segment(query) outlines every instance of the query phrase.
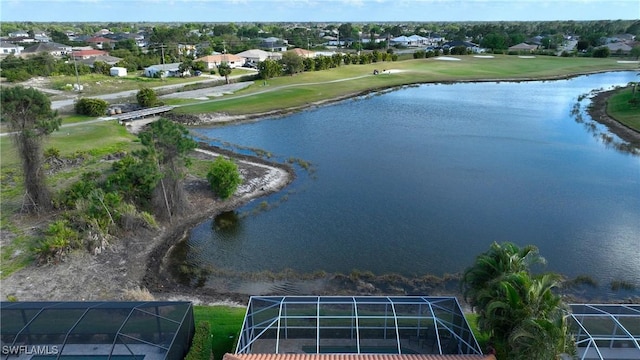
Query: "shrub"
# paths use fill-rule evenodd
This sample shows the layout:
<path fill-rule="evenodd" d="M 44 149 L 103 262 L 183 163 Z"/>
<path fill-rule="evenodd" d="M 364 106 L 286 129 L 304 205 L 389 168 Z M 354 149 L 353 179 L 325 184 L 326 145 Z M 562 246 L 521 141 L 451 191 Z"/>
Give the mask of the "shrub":
<path fill-rule="evenodd" d="M 5 78 L 10 82 L 20 82 L 28 80 L 33 76 L 26 71 L 27 70 L 21 69 L 11 69 L 9 70 L 4 70 L 2 73 Z"/>
<path fill-rule="evenodd" d="M 210 360 L 212 353 L 211 330 L 210 323 L 207 321 L 201 321 L 197 324 L 191 346 L 184 360 Z"/>
<path fill-rule="evenodd" d="M 606 58 L 610 56 L 610 49 L 606 47 L 602 46 L 604 47 L 599 47 L 594 50 L 592 56 L 595 58 Z"/>
<path fill-rule="evenodd" d="M 106 114 L 106 111 L 109 104 L 107 101 L 101 99 L 87 98 L 81 98 L 76 102 L 75 107 L 76 113 L 89 116 L 96 117 L 102 116 Z"/>
<path fill-rule="evenodd" d="M 80 180 L 74 183 L 67 189 L 61 193 L 58 200 L 59 204 L 71 208 L 73 208 L 78 200 L 87 198 L 91 192 L 98 188 L 97 180 L 100 176 L 100 172 L 87 172 L 82 175 Z"/>
<path fill-rule="evenodd" d="M 51 148 L 47 148 L 44 152 L 44 157 L 47 158 L 60 158 L 61 154 L 59 149 L 54 147 L 49 147 Z"/>
<path fill-rule="evenodd" d="M 231 196 L 235 192 L 242 181 L 237 166 L 233 161 L 225 159 L 221 156 L 218 156 L 211 166 L 207 174 L 207 178 L 213 191 L 221 198 L 225 199 Z"/>
<path fill-rule="evenodd" d="M 156 92 L 152 89 L 148 88 L 141 88 L 136 95 L 136 98 L 139 105 L 143 107 L 151 107 L 157 104 L 158 101 Z"/>
<path fill-rule="evenodd" d="M 50 224 L 45 232 L 44 238 L 40 239 L 37 246 L 33 249 L 41 261 L 59 261 L 64 255 L 69 248 L 78 246 L 79 242 L 79 236 L 78 232 L 71 228 L 67 220 L 59 220 Z"/>

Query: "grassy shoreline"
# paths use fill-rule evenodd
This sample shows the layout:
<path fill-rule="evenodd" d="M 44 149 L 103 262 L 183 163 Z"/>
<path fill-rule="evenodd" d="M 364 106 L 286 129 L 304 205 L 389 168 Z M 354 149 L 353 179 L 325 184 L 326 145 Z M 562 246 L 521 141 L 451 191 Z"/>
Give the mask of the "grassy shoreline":
<path fill-rule="evenodd" d="M 627 88 L 620 89 L 611 94 L 607 100 L 606 113 L 611 117 L 622 124 L 640 133 L 640 94 L 637 94 L 640 90 L 636 90 L 635 97 L 632 91 L 632 87 L 625 87 Z M 635 105 L 630 102 L 633 98 L 637 99 Z"/>
<path fill-rule="evenodd" d="M 221 113 L 254 117 L 262 113 L 280 112 L 284 109 L 298 109 L 392 88 L 416 84 L 435 83 L 518 81 L 537 81 L 563 79 L 586 74 L 611 71 L 625 71 L 637 69 L 637 64 L 624 64 L 612 59 L 542 57 L 530 58 L 522 58 L 506 55 L 496 55 L 492 58 L 480 58 L 469 55 L 454 57 L 460 60 L 418 59 L 394 62 L 386 62 L 363 65 L 346 65 L 325 71 L 300 73 L 294 76 L 285 76 L 264 81 L 259 81 L 237 93 L 220 98 L 196 101 L 190 104 L 181 100 L 174 105 L 182 105 L 174 111 L 178 113 L 198 114 L 203 113 Z M 373 75 L 374 70 L 382 70 L 394 69 L 391 73 Z"/>

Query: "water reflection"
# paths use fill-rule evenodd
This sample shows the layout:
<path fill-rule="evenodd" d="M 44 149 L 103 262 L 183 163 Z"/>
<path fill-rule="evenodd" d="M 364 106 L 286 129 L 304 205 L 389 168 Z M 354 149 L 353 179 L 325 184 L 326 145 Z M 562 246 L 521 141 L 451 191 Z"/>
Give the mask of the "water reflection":
<path fill-rule="evenodd" d="M 212 230 L 219 233 L 226 239 L 233 239 L 241 234 L 242 230 L 242 222 L 240 217 L 236 211 L 227 211 L 221 213 L 215 217 L 212 223 Z"/>

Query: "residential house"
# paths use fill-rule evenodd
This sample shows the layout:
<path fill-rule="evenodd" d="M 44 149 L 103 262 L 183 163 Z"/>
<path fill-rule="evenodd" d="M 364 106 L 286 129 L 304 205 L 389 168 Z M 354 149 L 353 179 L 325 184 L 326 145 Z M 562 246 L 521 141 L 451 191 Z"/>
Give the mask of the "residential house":
<path fill-rule="evenodd" d="M 8 35 L 9 38 L 27 38 L 29 37 L 29 33 L 28 32 L 23 30 L 21 30 L 14 32 L 10 32 Z"/>
<path fill-rule="evenodd" d="M 279 60 L 283 57 L 281 53 L 268 52 L 260 49 L 250 49 L 236 54 L 236 56 L 242 57 L 246 59 L 245 63 L 257 64 L 268 59 Z"/>
<path fill-rule="evenodd" d="M 63 32 L 65 33 L 65 34 L 70 41 L 75 41 L 76 39 L 76 34 L 75 32 L 70 30 L 67 30 Z"/>
<path fill-rule="evenodd" d="M 21 53 L 22 57 L 23 56 L 31 55 L 39 53 L 46 52 L 56 57 L 60 57 L 72 53 L 72 47 L 67 45 L 51 42 L 46 43 L 41 43 L 29 47 L 24 49 Z"/>
<path fill-rule="evenodd" d="M 3 41 L 0 41 L 0 56 L 4 56 L 10 54 L 12 54 L 16 56 L 19 56 L 24 49 L 24 47 L 11 43 Z"/>
<path fill-rule="evenodd" d="M 484 53 L 486 49 L 480 48 L 477 44 L 467 41 L 451 41 L 444 44 L 443 44 L 442 48 L 451 48 L 464 46 L 467 50 L 471 50 L 472 53 Z"/>
<path fill-rule="evenodd" d="M 36 43 L 35 39 L 31 37 L 9 37 L 5 39 L 3 40 L 5 40 L 12 43 Z"/>
<path fill-rule="evenodd" d="M 97 37 L 103 36 L 109 34 L 113 33 L 108 29 L 103 28 L 95 33 L 94 36 Z"/>
<path fill-rule="evenodd" d="M 619 42 L 615 42 L 613 43 L 609 43 L 603 46 L 609 48 L 611 54 L 629 54 L 633 47 L 625 43 Z"/>
<path fill-rule="evenodd" d="M 394 38 L 390 39 L 390 44 L 392 45 L 408 47 L 418 47 L 427 45 L 431 43 L 429 39 L 418 35 L 413 35 L 409 36 L 401 36 Z"/>
<path fill-rule="evenodd" d="M 181 63 L 171 63 L 169 64 L 163 64 L 153 65 L 148 67 L 144 69 L 144 75 L 147 77 L 176 77 L 186 75 L 188 75 L 188 70 L 186 73 L 182 73 L 179 68 Z"/>
<path fill-rule="evenodd" d="M 626 33 L 627 34 L 618 34 L 608 38 L 606 40 L 607 43 L 616 42 L 622 42 L 626 43 L 634 41 L 636 37 L 635 35 Z"/>
<path fill-rule="evenodd" d="M 109 65 L 114 65 L 123 60 L 122 58 L 110 56 L 108 55 L 97 55 L 99 56 L 94 56 L 84 59 L 78 60 L 80 63 L 88 65 L 89 67 L 93 67 L 95 62 L 103 62 Z"/>
<path fill-rule="evenodd" d="M 346 39 L 338 39 L 337 37 L 329 36 L 324 36 L 323 39 L 327 42 L 323 43 L 327 46 L 346 46 L 347 44 L 345 40 Z"/>
<path fill-rule="evenodd" d="M 98 56 L 108 55 L 109 54 L 105 51 L 92 49 L 90 50 L 80 50 L 78 51 L 74 50 L 71 55 L 77 60 L 87 59 Z"/>
<path fill-rule="evenodd" d="M 242 67 L 245 63 L 246 59 L 240 56 L 231 54 L 220 54 L 216 55 L 210 55 L 195 59 L 194 61 L 204 61 L 207 65 L 207 69 L 213 69 L 220 65 L 220 64 L 224 62 L 228 64 L 232 68 Z"/>
<path fill-rule="evenodd" d="M 316 56 L 315 52 L 300 48 L 295 48 L 286 52 L 292 52 L 299 56 L 303 58 L 315 58 Z"/>
<path fill-rule="evenodd" d="M 267 49 L 273 52 L 279 52 L 286 51 L 288 48 L 288 44 L 287 40 L 280 39 L 275 37 L 267 37 L 269 38 L 262 39 L 261 43 L 259 45 L 260 48 Z"/>
<path fill-rule="evenodd" d="M 43 31 L 36 30 L 35 32 L 34 30 L 34 40 L 37 42 L 50 42 L 51 40 L 51 38 Z"/>
<path fill-rule="evenodd" d="M 177 46 L 177 50 L 178 54 L 187 56 L 190 55 L 196 56 L 197 54 L 197 47 L 196 45 L 184 44 L 178 44 Z"/>
<path fill-rule="evenodd" d="M 523 42 L 523 43 L 518 44 L 510 47 L 508 49 L 509 52 L 532 52 L 538 49 L 538 45 L 531 45 Z"/>
<path fill-rule="evenodd" d="M 104 37 L 92 37 L 84 41 L 90 44 L 94 47 L 98 49 L 113 49 L 113 47 L 117 41 Z"/>

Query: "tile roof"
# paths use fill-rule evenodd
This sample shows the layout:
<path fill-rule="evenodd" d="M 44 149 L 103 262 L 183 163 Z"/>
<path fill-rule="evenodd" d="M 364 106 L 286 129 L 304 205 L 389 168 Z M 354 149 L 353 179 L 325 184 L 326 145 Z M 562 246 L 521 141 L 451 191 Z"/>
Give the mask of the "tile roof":
<path fill-rule="evenodd" d="M 240 61 L 244 60 L 244 58 L 236 55 L 230 54 L 220 54 L 218 55 L 208 55 L 194 60 L 197 61 L 203 61 L 208 63 L 229 62 L 233 62 Z"/>
<path fill-rule="evenodd" d="M 409 355 L 387 354 L 225 354 L 223 360 L 496 360 L 495 355 L 437 355 L 431 354 Z"/>

